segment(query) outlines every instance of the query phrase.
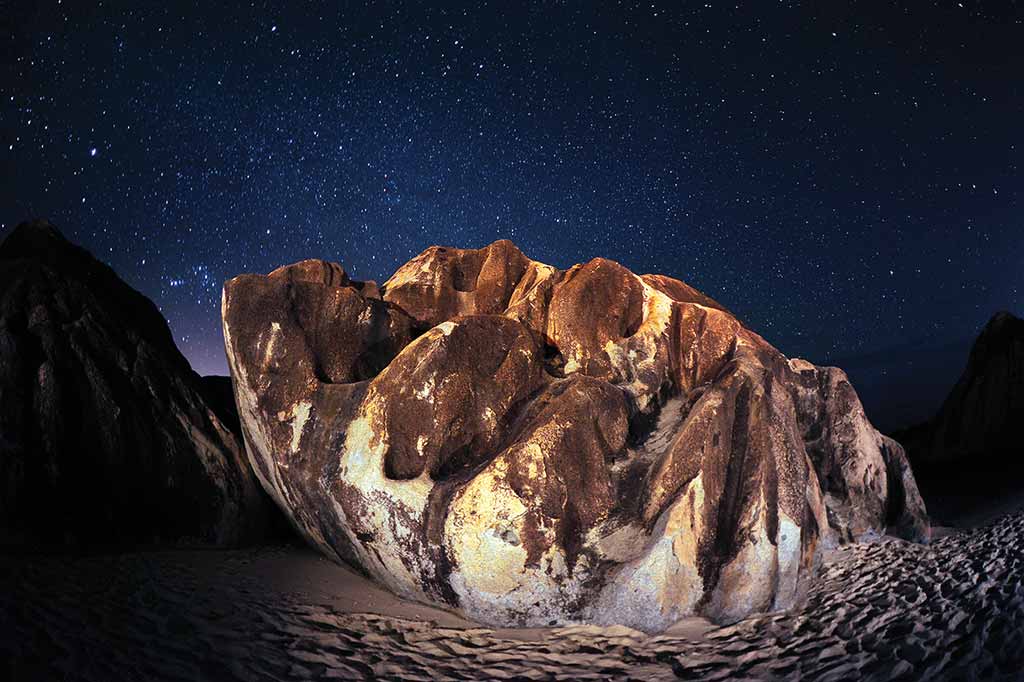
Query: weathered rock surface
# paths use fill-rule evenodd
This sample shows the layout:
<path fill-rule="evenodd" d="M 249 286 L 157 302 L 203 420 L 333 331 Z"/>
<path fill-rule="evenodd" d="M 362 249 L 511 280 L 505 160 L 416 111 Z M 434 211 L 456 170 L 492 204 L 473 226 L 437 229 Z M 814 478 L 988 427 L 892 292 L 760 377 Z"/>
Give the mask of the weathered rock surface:
<path fill-rule="evenodd" d="M 21 223 L 0 245 L 0 538 L 5 545 L 80 543 L 113 544 L 180 540 L 231 545 L 261 538 L 279 516 L 252 473 L 239 438 L 210 407 L 200 380 L 174 345 L 168 326 L 154 305 L 81 248 L 70 243 L 46 222 Z"/>
<path fill-rule="evenodd" d="M 891 530 L 917 540 L 929 534 L 925 510 L 900 446 L 873 430 L 843 372 L 788 359 L 716 303 L 680 281 L 658 275 L 637 276 L 617 263 L 599 258 L 563 271 L 531 260 L 505 240 L 477 250 L 432 247 L 402 267 L 379 290 L 350 280 L 339 265 L 310 260 L 266 275 L 241 275 L 224 285 L 223 316 L 227 352 L 248 452 L 263 484 L 312 543 L 331 556 L 352 563 L 401 596 L 442 604 L 488 624 L 617 623 L 654 632 L 691 613 L 729 622 L 754 612 L 789 607 L 800 597 L 821 547 Z"/>

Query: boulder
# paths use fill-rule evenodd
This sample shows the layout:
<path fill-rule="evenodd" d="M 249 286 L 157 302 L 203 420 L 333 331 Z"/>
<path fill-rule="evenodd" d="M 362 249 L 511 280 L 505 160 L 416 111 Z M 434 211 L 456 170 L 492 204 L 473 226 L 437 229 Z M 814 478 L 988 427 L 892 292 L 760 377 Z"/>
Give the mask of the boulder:
<path fill-rule="evenodd" d="M 222 310 L 226 347 L 248 453 L 263 484 L 311 543 L 330 557 L 352 564 L 404 597 L 435 603 L 494 626 L 540 626 L 564 623 L 620 624 L 653 632 L 694 613 L 725 623 L 755 612 L 789 607 L 800 598 L 822 547 L 890 532 L 923 541 L 930 532 L 925 511 L 901 447 L 872 428 L 843 372 L 786 358 L 719 304 L 678 280 L 656 274 L 638 276 L 613 261 L 599 258 L 564 271 L 530 260 L 508 241 L 478 249 L 432 248 L 403 266 L 371 297 L 336 264 L 306 262 L 263 275 L 243 275 L 225 283 Z"/>
<path fill-rule="evenodd" d="M 153 303 L 119 279 L 112 270 L 64 238 L 52 225 L 38 220 L 17 226 L 0 245 L 0 542 L 6 546 L 178 542 L 231 545 L 265 538 L 280 516 L 252 473 L 240 438 L 225 422 L 231 418 L 213 408 L 203 385 L 174 344 L 169 328 Z"/>

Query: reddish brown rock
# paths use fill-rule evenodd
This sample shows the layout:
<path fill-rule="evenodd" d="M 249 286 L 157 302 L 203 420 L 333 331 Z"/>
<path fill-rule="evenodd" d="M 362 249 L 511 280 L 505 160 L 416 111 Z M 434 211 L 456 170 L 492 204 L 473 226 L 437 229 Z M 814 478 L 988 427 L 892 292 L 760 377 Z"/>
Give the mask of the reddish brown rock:
<path fill-rule="evenodd" d="M 681 281 L 664 275 L 654 274 L 640 276 L 643 281 L 678 302 L 685 303 L 695 303 L 704 307 L 713 308 L 728 312 L 721 304 Z"/>
<path fill-rule="evenodd" d="M 530 262 L 510 241 L 502 240 L 481 249 L 472 250 L 432 247 L 396 271 L 384 285 L 385 299 L 399 306 L 419 322 L 431 327 L 457 315 L 472 314 L 502 314 L 508 306 L 511 296 Z"/>
<path fill-rule="evenodd" d="M 619 623 L 654 631 L 692 613 L 727 622 L 756 611 L 786 607 L 799 598 L 820 546 L 893 530 L 918 540 L 928 535 L 924 508 L 900 447 L 872 429 L 843 373 L 785 357 L 714 301 L 680 281 L 657 275 L 636 276 L 617 263 L 599 258 L 564 272 L 526 258 L 508 241 L 475 250 L 431 248 L 404 266 L 384 285 L 382 302 L 336 266 L 309 260 L 266 276 L 243 275 L 225 285 L 223 314 L 227 350 L 250 456 L 268 489 L 311 541 L 330 555 L 350 561 L 402 596 L 443 603 L 483 622 L 502 625 L 544 625 L 553 622 Z"/>
<path fill-rule="evenodd" d="M 612 357 L 625 340 L 636 334 L 645 316 L 644 284 L 620 265 L 612 261 L 598 258 L 569 270 L 559 283 L 549 305 L 546 333 L 565 359 L 567 374 L 578 371 L 586 375 L 614 381 L 622 381 L 625 367 L 616 366 Z"/>
<path fill-rule="evenodd" d="M 412 479 L 427 473 L 435 481 L 476 465 L 491 455 L 505 434 L 514 413 L 542 384 L 542 348 L 537 337 L 519 323 L 497 315 L 455 317 L 419 338 L 372 382 L 367 400 L 380 406 L 371 425 L 376 434 L 387 434 L 386 475 L 397 480 Z"/>

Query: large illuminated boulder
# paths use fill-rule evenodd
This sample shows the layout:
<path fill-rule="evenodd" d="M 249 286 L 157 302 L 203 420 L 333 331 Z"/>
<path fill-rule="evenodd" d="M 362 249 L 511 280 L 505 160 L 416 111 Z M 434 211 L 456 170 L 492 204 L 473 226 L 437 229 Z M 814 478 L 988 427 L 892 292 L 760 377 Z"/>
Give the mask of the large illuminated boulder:
<path fill-rule="evenodd" d="M 311 542 L 331 557 L 351 563 L 402 596 L 446 606 L 490 625 L 533 626 L 572 622 L 618 623 L 654 632 L 692 613 L 727 622 L 754 612 L 788 607 L 799 598 L 820 547 L 888 530 L 919 540 L 929 532 L 924 508 L 900 447 L 873 430 L 843 372 L 788 359 L 717 303 L 678 280 L 658 275 L 637 276 L 610 260 L 596 259 L 563 271 L 528 259 L 510 241 L 475 250 L 432 247 L 405 265 L 380 288 L 351 280 L 338 265 L 311 260 L 264 275 L 241 275 L 225 284 L 223 303 L 224 336 L 245 438 L 253 465 L 265 487 Z"/>

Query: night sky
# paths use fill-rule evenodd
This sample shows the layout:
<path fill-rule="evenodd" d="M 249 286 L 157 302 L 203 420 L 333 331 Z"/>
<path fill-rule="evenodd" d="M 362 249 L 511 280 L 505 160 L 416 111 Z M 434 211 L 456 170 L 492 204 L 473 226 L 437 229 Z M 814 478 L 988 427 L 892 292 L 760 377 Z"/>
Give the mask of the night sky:
<path fill-rule="evenodd" d="M 2 3 L 3 60 L 0 75 L 0 235 L 27 217 L 47 217 L 160 305 L 183 351 L 200 373 L 226 373 L 219 322 L 220 285 L 229 278 L 313 256 L 339 261 L 353 277 L 383 281 L 396 267 L 431 244 L 477 247 L 508 237 L 530 256 L 563 268 L 600 254 L 637 271 L 676 275 L 719 300 L 786 353 L 820 362 L 862 357 L 906 357 L 907 349 L 940 348 L 972 337 L 997 308 L 1024 313 L 1024 229 L 1020 167 L 1024 141 L 1024 10 L 1015 3 L 694 3 L 491 5 L 438 9 L 408 5 L 257 3 L 230 11 L 209 2 L 190 12 L 149 3 Z"/>

